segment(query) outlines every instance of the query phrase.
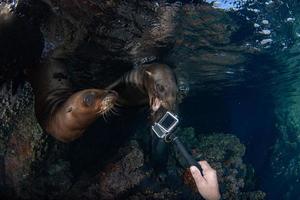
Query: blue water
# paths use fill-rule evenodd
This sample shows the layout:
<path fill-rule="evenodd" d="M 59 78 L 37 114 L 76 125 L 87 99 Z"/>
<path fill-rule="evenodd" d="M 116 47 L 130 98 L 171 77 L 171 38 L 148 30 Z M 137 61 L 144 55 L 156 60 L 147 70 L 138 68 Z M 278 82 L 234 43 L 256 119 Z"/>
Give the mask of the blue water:
<path fill-rule="evenodd" d="M 207 36 L 208 44 L 202 44 L 199 38 L 203 31 L 200 26 L 206 23 L 201 21 L 199 27 L 191 25 L 191 21 L 196 21 L 205 16 L 209 16 L 209 12 L 203 11 L 195 12 L 189 11 L 185 13 L 179 36 L 184 41 L 184 45 L 177 45 L 169 56 L 169 60 L 178 67 L 177 71 L 189 84 L 189 94 L 181 106 L 181 113 L 183 117 L 183 126 L 192 126 L 200 133 L 221 132 L 234 134 L 239 137 L 242 143 L 246 145 L 246 154 L 244 160 L 247 164 L 254 167 L 257 181 L 256 188 L 262 190 L 267 193 L 266 199 L 299 199 L 300 193 L 299 176 L 300 158 L 300 118 L 299 114 L 300 92 L 300 76 L 299 49 L 300 26 L 299 22 L 300 6 L 299 1 L 279 1 L 275 0 L 259 1 L 252 0 L 248 1 L 225 1 L 221 0 L 213 1 L 207 0 L 216 10 L 225 13 L 228 18 L 220 17 L 211 21 L 215 26 L 230 25 L 239 27 L 226 37 L 226 29 L 219 28 L 210 30 L 223 36 L 220 40 L 210 40 L 210 36 Z"/>

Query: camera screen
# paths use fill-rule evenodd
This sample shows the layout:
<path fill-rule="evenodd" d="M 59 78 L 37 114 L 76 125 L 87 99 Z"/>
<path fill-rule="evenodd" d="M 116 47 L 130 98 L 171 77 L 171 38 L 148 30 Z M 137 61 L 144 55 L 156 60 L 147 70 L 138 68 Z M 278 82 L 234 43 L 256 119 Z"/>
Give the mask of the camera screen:
<path fill-rule="evenodd" d="M 167 116 L 163 118 L 160 122 L 161 126 L 165 128 L 167 130 L 176 122 L 176 118 L 175 120 L 171 115 L 167 115 Z"/>

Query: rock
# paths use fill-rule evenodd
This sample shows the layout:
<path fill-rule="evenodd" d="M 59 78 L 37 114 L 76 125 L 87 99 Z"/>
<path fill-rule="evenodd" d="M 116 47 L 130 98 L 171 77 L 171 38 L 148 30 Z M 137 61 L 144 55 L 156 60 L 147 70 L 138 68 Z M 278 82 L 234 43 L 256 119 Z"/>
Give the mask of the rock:
<path fill-rule="evenodd" d="M 4 82 L 14 80 L 14 85 L 18 86 L 24 83 L 24 71 L 25 67 L 31 66 L 35 64 L 37 60 L 39 60 L 43 47 L 43 41 L 42 36 L 39 30 L 39 27 L 34 24 L 32 20 L 21 15 L 18 11 L 21 6 L 17 6 L 15 9 L 16 4 L 19 5 L 23 4 L 23 2 L 7 1 L 0 1 L 0 45 L 0 88 Z M 15 93 L 15 86 L 13 89 Z"/>
<path fill-rule="evenodd" d="M 172 63 L 176 68 L 175 70 L 179 77 L 182 76 L 186 78 L 190 85 L 195 89 L 190 92 L 205 91 L 212 93 L 221 91 L 225 88 L 240 84 L 236 82 L 244 82 L 245 72 L 243 69 L 252 56 L 256 55 L 260 50 L 254 48 L 255 43 L 251 39 L 251 33 L 254 29 L 252 24 L 248 23 L 241 24 L 226 12 L 219 9 L 214 9 L 211 5 L 203 4 L 184 4 L 181 9 L 181 13 L 178 15 L 178 19 L 176 33 L 176 43 L 166 58 L 167 62 Z M 234 71 L 230 75 L 235 78 L 228 78 L 228 71 Z M 221 87 L 215 84 L 221 82 L 223 83 Z"/>
<path fill-rule="evenodd" d="M 87 0 L 78 2 L 74 0 L 67 1 L 59 0 L 49 0 L 47 2 L 53 12 L 47 23 L 44 24 L 42 30 L 45 37 L 46 43 L 55 46 L 64 45 L 65 49 L 64 56 L 68 60 L 70 68 L 69 72 L 72 79 L 72 83 L 75 88 L 85 88 L 93 85 L 99 87 L 106 87 L 135 66 L 139 67 L 141 64 L 160 60 L 161 56 L 170 49 L 174 42 L 175 17 L 179 8 L 178 4 L 162 1 L 157 8 L 156 4 L 148 1 L 139 1 L 138 3 L 130 1 L 117 1 L 115 0 L 106 2 L 91 0 Z"/>
<path fill-rule="evenodd" d="M 159 192 L 156 192 L 150 191 L 142 193 L 139 192 L 129 197 L 128 198 L 128 199 L 133 200 L 145 199 L 146 200 L 161 200 L 170 199 L 174 199 L 178 198 L 178 193 L 167 188 L 161 188 L 163 189 Z"/>
<path fill-rule="evenodd" d="M 75 199 L 110 199 L 123 198 L 122 195 L 123 195 L 137 186 L 146 178 L 147 178 L 152 171 L 145 171 L 141 168 L 144 166 L 144 155 L 136 141 L 131 141 L 130 143 L 120 148 L 114 160 L 106 164 L 100 172 L 95 176 L 89 177 L 86 173 L 73 185 L 72 189 L 68 192 L 67 197 Z"/>
<path fill-rule="evenodd" d="M 247 199 L 252 200 L 261 200 L 265 199 L 266 195 L 264 192 L 260 191 L 256 191 L 254 192 L 245 192 L 241 195 L 241 199 L 245 199 L 246 200 L 246 199 L 249 200 Z"/>
<path fill-rule="evenodd" d="M 69 165 L 66 161 L 62 160 L 59 152 L 64 150 L 55 149 L 55 145 L 50 145 L 51 150 L 47 150 L 48 142 L 52 143 L 52 139 L 48 140 L 48 135 L 44 134 L 35 117 L 34 110 L 34 104 L 32 90 L 27 82 L 23 87 L 18 89 L 16 94 L 12 94 L 11 90 L 11 86 L 9 86 L 6 93 L 0 93 L 2 102 L 0 133 L 0 167 L 1 171 L 0 175 L 1 179 L 0 184 L 8 192 L 3 192 L 7 198 L 40 199 L 48 195 L 50 196 L 49 199 L 58 196 L 59 191 L 68 189 L 67 184 L 71 184 L 69 176 L 70 172 Z M 48 170 L 48 173 L 43 172 Z"/>
<path fill-rule="evenodd" d="M 30 86 L 26 83 L 23 88 L 19 89 L 16 94 L 12 94 L 12 90 L 9 86 L 7 93 L 1 93 L 2 101 L 2 106 L 0 134 L 0 147 L 1 167 L 5 173 L 0 175 L 4 177 L 4 181 L 2 181 L 2 185 L 9 190 L 14 191 L 16 196 L 21 195 L 24 182 L 28 177 L 31 171 L 31 165 L 36 157 L 37 146 L 42 139 L 42 131 L 35 118 L 33 104 L 32 92 Z"/>
<path fill-rule="evenodd" d="M 129 190 L 140 183 L 148 175 L 140 169 L 144 164 L 143 154 L 139 148 L 135 144 L 128 150 L 121 149 L 121 155 L 125 155 L 121 160 L 113 164 L 106 166 L 104 171 L 101 172 L 99 178 L 100 189 L 99 191 L 103 199 L 110 199 L 118 197 L 121 194 Z"/>
<path fill-rule="evenodd" d="M 70 162 L 63 159 L 58 156 L 56 161 L 53 161 L 44 167 L 44 169 L 41 174 L 30 177 L 25 186 L 28 188 L 29 187 L 28 191 L 24 191 L 28 199 L 51 199 L 49 200 L 63 199 L 71 187 L 73 183 L 72 182 L 73 176 L 70 167 Z"/>
<path fill-rule="evenodd" d="M 286 53 L 276 54 L 277 62 L 281 62 L 282 68 L 278 70 L 284 69 L 286 73 L 281 73 L 276 79 L 282 80 L 284 81 L 275 82 L 272 88 L 273 90 L 275 104 L 274 115 L 275 126 L 276 128 L 274 131 L 277 137 L 271 150 L 271 155 L 269 176 L 272 177 L 268 182 L 276 183 L 275 186 L 280 189 L 273 192 L 279 199 L 297 199 L 300 194 L 299 190 L 300 182 L 300 118 L 299 116 L 300 108 L 299 104 L 300 98 L 299 82 L 300 80 L 298 76 L 293 77 L 293 73 L 294 71 L 299 69 L 299 59 L 297 55 L 299 54 L 299 46 L 295 43 L 292 47 L 288 49 Z M 299 24 L 294 27 L 295 31 L 299 26 Z M 294 81 L 288 81 L 292 76 Z M 271 187 L 269 191 L 274 190 Z"/>
<path fill-rule="evenodd" d="M 286 102 L 282 104 L 277 104 L 279 105 L 276 110 L 276 116 L 277 122 L 276 126 L 278 133 L 278 137 L 272 149 L 271 166 L 272 174 L 273 178 L 279 186 L 283 190 L 282 194 L 285 199 L 293 199 L 299 195 L 299 191 L 297 185 L 299 186 L 300 164 L 300 158 L 299 154 L 300 150 L 300 145 L 299 134 L 300 126 L 298 114 L 300 110 L 300 107 L 295 103 L 288 103 L 288 99 Z M 293 97 L 297 99 L 297 96 Z"/>

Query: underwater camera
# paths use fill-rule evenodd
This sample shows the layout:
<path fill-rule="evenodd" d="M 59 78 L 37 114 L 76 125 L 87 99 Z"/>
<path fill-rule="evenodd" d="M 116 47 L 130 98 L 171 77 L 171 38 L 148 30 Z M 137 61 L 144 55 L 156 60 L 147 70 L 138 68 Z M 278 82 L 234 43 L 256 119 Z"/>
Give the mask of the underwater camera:
<path fill-rule="evenodd" d="M 152 127 L 152 129 L 156 134 L 159 138 L 166 138 L 166 136 L 173 132 L 176 127 L 177 123 L 178 125 L 179 120 L 176 115 L 173 114 L 168 111 L 165 114 L 156 124 L 156 121 Z"/>
<path fill-rule="evenodd" d="M 198 162 L 196 162 L 186 149 L 184 145 L 181 142 L 179 138 L 175 135 L 174 131 L 178 125 L 179 121 L 178 117 L 174 114 L 168 111 L 167 111 L 159 121 L 154 123 L 152 127 L 152 129 L 157 136 L 162 139 L 167 143 L 172 143 L 175 145 L 179 152 L 185 159 L 189 166 L 196 166 L 200 171 L 203 176 L 203 171 L 201 167 Z"/>

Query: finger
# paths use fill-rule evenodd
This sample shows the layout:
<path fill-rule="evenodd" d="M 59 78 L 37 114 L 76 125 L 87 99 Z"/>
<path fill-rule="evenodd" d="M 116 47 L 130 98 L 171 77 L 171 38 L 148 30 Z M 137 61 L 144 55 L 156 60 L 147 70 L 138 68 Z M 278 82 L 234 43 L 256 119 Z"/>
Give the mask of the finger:
<path fill-rule="evenodd" d="M 201 167 L 203 170 L 204 171 L 212 170 L 211 166 L 209 165 L 207 161 L 203 160 L 205 161 L 199 161 L 199 163 Z"/>
<path fill-rule="evenodd" d="M 201 174 L 198 168 L 194 166 L 191 166 L 190 169 L 192 175 L 195 181 L 197 186 L 202 183 L 206 181 L 205 180 L 203 176 Z"/>

